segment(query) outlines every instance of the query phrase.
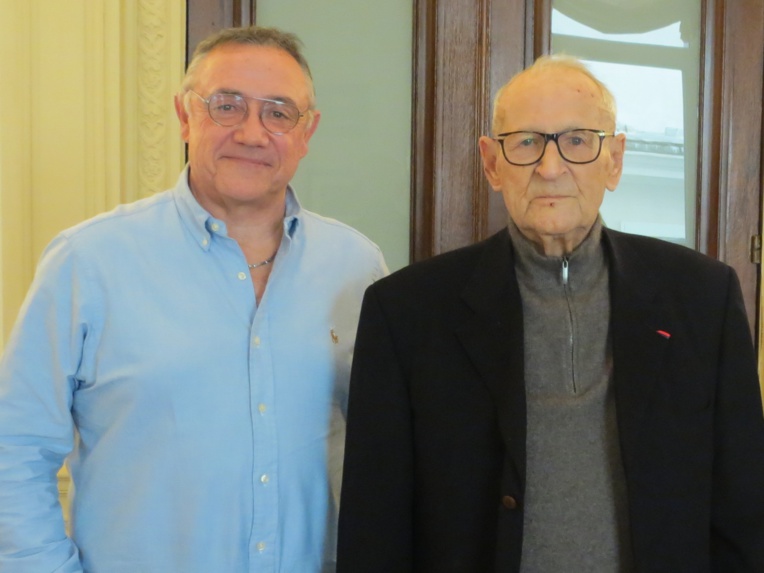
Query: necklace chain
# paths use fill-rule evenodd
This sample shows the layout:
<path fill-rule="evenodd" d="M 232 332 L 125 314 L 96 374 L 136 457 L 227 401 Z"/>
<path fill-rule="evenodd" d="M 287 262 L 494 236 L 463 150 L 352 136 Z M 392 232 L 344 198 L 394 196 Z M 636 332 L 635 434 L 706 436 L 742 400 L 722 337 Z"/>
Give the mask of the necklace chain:
<path fill-rule="evenodd" d="M 276 254 L 275 252 L 273 255 L 272 255 L 268 258 L 262 261 L 255 263 L 249 264 L 247 265 L 249 269 L 255 269 L 269 264 L 272 263 L 275 258 Z"/>

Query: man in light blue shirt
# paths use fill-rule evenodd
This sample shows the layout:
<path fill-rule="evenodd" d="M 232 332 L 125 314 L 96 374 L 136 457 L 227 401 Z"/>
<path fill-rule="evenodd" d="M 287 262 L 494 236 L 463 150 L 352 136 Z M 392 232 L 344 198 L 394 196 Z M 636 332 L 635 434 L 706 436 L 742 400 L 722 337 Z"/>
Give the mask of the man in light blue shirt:
<path fill-rule="evenodd" d="M 348 376 L 362 294 L 368 285 L 387 272 L 379 248 L 353 229 L 302 209 L 289 184 L 319 120 L 310 74 L 295 37 L 273 28 L 228 29 L 199 45 L 175 104 L 190 159 L 175 188 L 104 214 L 61 233 L 46 250 L 0 364 L 0 571 L 16 573 L 227 573 L 250 572 L 308 573 L 333 571 L 337 504 Z M 65 533 L 56 488 L 56 472 L 65 458 L 73 480 L 71 539 Z"/>

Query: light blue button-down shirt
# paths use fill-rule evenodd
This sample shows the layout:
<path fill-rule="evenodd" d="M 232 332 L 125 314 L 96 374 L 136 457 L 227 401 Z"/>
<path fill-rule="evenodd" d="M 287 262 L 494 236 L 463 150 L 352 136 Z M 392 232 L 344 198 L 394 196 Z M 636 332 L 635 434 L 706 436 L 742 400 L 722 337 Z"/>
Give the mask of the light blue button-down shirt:
<path fill-rule="evenodd" d="M 342 455 L 347 384 L 360 305 L 365 288 L 387 271 L 379 249 L 354 229 L 303 210 L 289 190 L 283 236 L 263 298 L 258 307 L 245 257 L 223 222 L 210 216 L 192 197 L 184 171 L 176 188 L 92 219 L 60 234 L 46 250 L 0 364 L 0 571 L 27 572 L 151 573 L 325 572 L 334 570 L 334 538 Z M 66 537 L 57 498 L 55 473 L 66 456 L 73 482 L 72 540 Z"/>

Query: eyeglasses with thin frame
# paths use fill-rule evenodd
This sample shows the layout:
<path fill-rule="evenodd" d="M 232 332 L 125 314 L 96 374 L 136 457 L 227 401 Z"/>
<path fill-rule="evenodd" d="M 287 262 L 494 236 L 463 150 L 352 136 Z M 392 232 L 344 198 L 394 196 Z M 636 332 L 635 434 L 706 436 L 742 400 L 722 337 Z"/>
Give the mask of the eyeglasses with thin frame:
<path fill-rule="evenodd" d="M 566 161 L 573 164 L 587 164 L 595 161 L 600 155 L 604 138 L 616 135 L 601 130 L 589 129 L 573 129 L 555 133 L 546 133 L 527 131 L 508 132 L 499 134 L 495 140 L 500 143 L 505 160 L 512 165 L 523 166 L 531 165 L 540 161 L 544 155 L 549 141 L 554 141 L 562 158 Z"/>
<path fill-rule="evenodd" d="M 277 100 L 247 96 L 238 94 L 219 92 L 205 98 L 193 90 L 189 90 L 206 104 L 208 113 L 211 119 L 217 124 L 224 127 L 235 127 L 244 123 L 249 115 L 250 107 L 247 100 L 252 100 L 260 103 L 258 117 L 267 131 L 275 135 L 284 135 L 294 128 L 307 111 L 302 112 L 293 103 Z"/>

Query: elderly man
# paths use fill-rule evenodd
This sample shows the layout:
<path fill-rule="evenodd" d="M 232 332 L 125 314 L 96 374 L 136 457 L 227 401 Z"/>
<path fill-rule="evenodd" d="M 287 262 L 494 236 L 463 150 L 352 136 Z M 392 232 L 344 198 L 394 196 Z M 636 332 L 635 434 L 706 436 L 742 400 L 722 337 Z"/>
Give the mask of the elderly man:
<path fill-rule="evenodd" d="M 344 406 L 358 314 L 364 288 L 387 272 L 379 249 L 355 230 L 302 209 L 289 185 L 319 121 L 309 69 L 296 37 L 273 28 L 228 29 L 199 45 L 175 103 L 184 141 L 188 142 L 189 164 L 173 189 L 90 220 L 60 234 L 47 249 L 0 365 L 0 570 L 11 572 L 165 573 L 308 572 L 333 571 L 339 466 L 344 438 Z M 66 457 L 74 485 L 71 539 L 66 536 L 56 493 L 56 471 Z"/>
<path fill-rule="evenodd" d="M 479 140 L 485 173 L 494 190 L 502 193 L 510 217 L 508 229 L 480 243 L 410 267 L 370 286 L 364 299 L 351 378 L 345 464 L 339 529 L 338 572 L 347 573 L 613 572 L 764 572 L 764 427 L 754 354 L 736 275 L 728 266 L 690 250 L 650 238 L 627 235 L 604 228 L 598 213 L 605 189 L 615 190 L 623 169 L 624 135 L 615 135 L 615 107 L 611 94 L 577 59 L 546 56 L 510 81 L 495 98 L 493 137 Z"/>

